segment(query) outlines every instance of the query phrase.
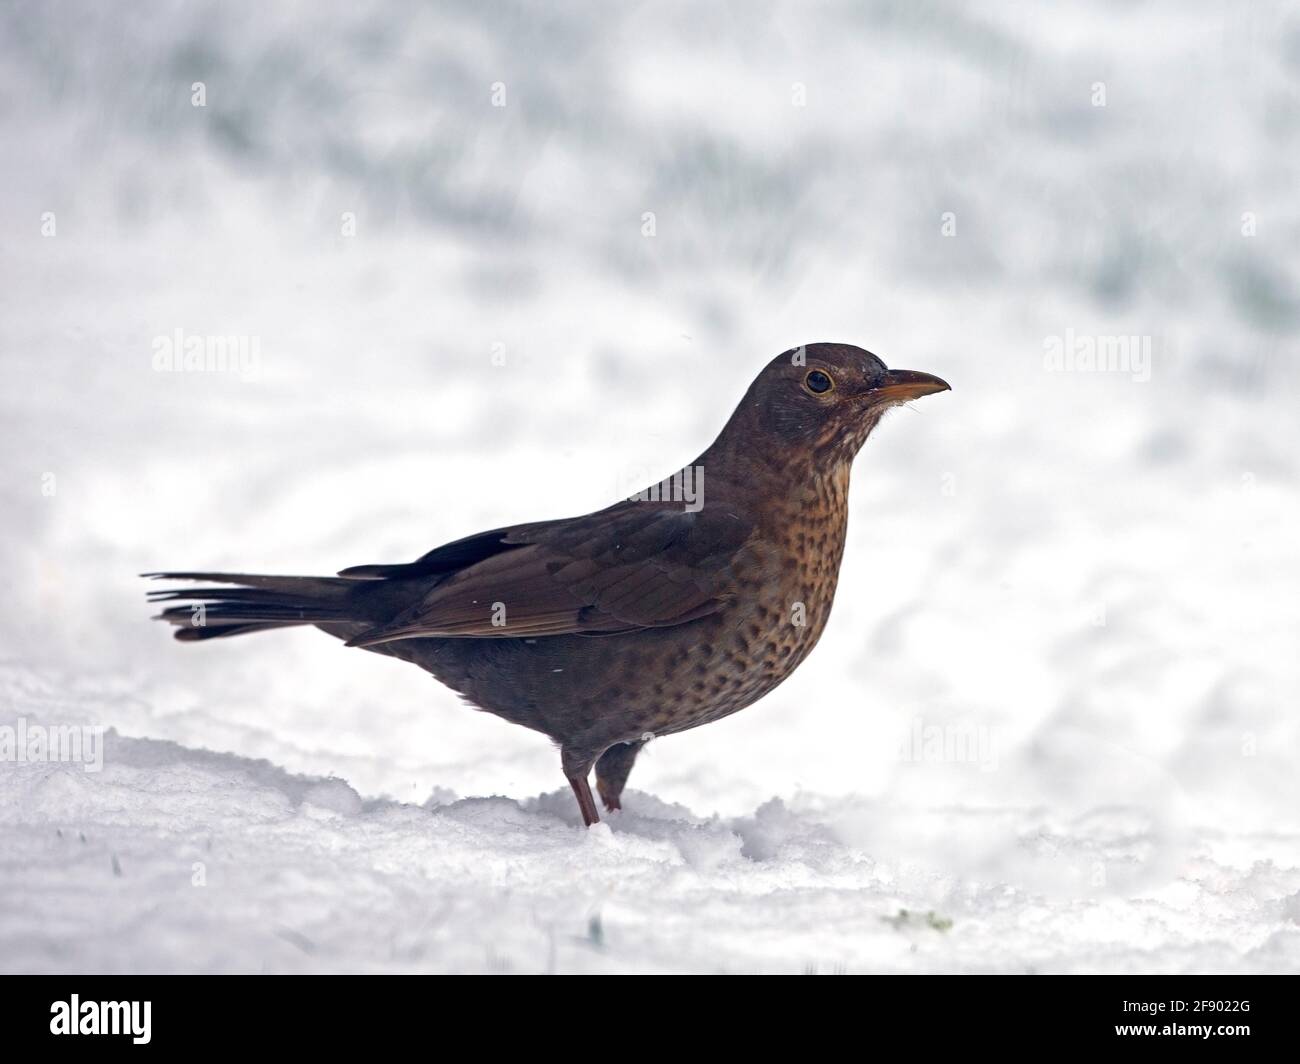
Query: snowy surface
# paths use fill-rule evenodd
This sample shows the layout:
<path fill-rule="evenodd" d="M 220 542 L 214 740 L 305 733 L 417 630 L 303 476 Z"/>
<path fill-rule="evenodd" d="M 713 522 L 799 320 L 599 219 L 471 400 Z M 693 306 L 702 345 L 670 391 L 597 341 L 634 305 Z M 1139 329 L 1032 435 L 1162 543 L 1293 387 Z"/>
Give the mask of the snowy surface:
<path fill-rule="evenodd" d="M 1289 6 L 1043 4 L 983 9 L 896 3 L 671 13 L 668 8 L 286 5 L 8 5 L 1 16 L 0 499 L 6 555 L 0 599 L 0 722 L 109 728 L 103 769 L 0 761 L 0 966 L 6 970 L 1300 970 L 1300 417 L 1300 210 L 1300 22 Z M 708 444 L 757 368 L 780 349 L 815 339 L 862 343 L 894 365 L 941 374 L 955 389 L 890 416 L 858 460 L 841 590 L 827 634 L 807 665 L 761 704 L 718 724 L 653 743 L 637 767 L 626 812 L 585 833 L 546 740 L 465 707 L 422 673 L 304 630 L 184 648 L 149 618 L 137 572 L 177 567 L 330 573 L 348 564 L 406 560 L 441 542 L 501 524 L 590 511 L 677 468 Z M 156 373 L 152 343 L 175 332 L 258 336 L 258 373 Z M 1045 345 L 1065 333 L 1151 337 L 1151 376 L 1046 371 Z"/>
<path fill-rule="evenodd" d="M 1289 971 L 1300 945 L 1300 869 L 1294 868 L 1294 836 L 1155 833 L 1147 817 L 1118 807 L 1060 821 L 1040 811 L 920 810 L 861 798 L 769 800 L 747 817 L 702 818 L 638 792 L 611 823 L 584 830 L 567 789 L 534 799 L 433 797 L 424 806 L 363 798 L 343 780 L 296 777 L 266 763 L 189 750 L 172 743 L 109 737 L 105 771 L 95 779 L 74 766 L 44 766 L 1 776 L 4 893 L 0 921 L 5 970 L 204 971 L 835 972 L 876 971 Z"/>

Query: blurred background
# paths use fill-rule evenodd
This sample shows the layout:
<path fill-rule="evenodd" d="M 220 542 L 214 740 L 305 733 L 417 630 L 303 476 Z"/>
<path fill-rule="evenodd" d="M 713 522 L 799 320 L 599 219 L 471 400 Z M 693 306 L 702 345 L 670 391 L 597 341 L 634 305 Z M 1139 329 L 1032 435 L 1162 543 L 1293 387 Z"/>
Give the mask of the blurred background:
<path fill-rule="evenodd" d="M 4 715 L 86 723 L 344 779 L 362 795 L 420 803 L 440 794 L 528 797 L 559 790 L 558 756 L 543 738 L 468 709 L 426 675 L 304 630 L 181 647 L 150 616 L 139 572 L 170 568 L 329 574 L 349 564 L 402 561 L 481 528 L 592 511 L 680 467 L 707 446 L 765 360 L 798 343 L 842 340 L 951 381 L 954 391 L 889 416 L 859 457 L 836 614 L 809 664 L 761 704 L 717 724 L 653 744 L 631 786 L 703 816 L 748 814 L 765 802 L 860 796 L 905 808 L 1039 808 L 1061 816 L 1128 807 L 1169 823 L 1262 834 L 1299 828 L 1297 339 L 1300 335 L 1300 13 L 1293 4 L 957 4 L 901 1 L 818 5 L 7 3 L 0 17 L 0 226 L 4 566 L 0 624 Z M 177 334 L 245 337 L 257 355 L 245 370 L 160 371 L 158 349 Z M 1149 362 L 1093 370 L 1051 362 L 1054 349 L 1125 336 Z M 915 737 L 971 730 L 987 744 L 980 759 L 927 756 Z M 945 844 L 866 817 L 858 841 L 930 853 Z"/>

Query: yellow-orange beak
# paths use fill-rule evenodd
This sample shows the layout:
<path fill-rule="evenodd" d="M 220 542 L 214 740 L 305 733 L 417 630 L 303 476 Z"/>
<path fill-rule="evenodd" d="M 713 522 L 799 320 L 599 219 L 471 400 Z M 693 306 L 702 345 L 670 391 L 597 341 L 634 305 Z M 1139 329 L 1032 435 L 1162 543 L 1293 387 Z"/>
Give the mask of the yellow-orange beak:
<path fill-rule="evenodd" d="M 897 369 L 887 371 L 883 384 L 867 392 L 863 397 L 872 403 L 894 403 L 907 401 L 931 394 L 951 389 L 947 382 L 938 377 L 924 372 Z"/>

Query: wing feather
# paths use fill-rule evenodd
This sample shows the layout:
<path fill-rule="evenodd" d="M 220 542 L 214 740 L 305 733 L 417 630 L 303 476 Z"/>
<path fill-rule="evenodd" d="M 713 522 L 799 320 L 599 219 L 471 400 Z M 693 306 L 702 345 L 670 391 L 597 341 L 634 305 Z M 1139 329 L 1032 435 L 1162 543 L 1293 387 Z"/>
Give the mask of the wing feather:
<path fill-rule="evenodd" d="M 465 552 L 479 557 L 435 584 L 417 603 L 389 622 L 352 639 L 352 645 L 367 646 L 394 640 L 427 637 L 512 638 L 567 634 L 601 635 L 685 623 L 718 610 L 735 592 L 733 563 L 755 533 L 752 524 L 734 512 L 701 510 L 691 513 L 632 501 L 583 518 L 503 529 L 467 540 L 443 558 Z M 425 565 L 440 552 L 434 551 L 412 566 Z M 498 549 L 488 553 L 489 536 Z M 364 567 L 371 571 L 404 567 Z"/>

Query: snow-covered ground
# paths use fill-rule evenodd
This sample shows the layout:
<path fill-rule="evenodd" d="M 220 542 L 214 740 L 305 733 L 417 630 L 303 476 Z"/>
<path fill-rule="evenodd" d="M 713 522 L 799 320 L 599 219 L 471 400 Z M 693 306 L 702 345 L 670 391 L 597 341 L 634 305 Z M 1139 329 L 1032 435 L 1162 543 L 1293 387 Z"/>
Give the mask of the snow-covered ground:
<path fill-rule="evenodd" d="M 746 816 L 704 818 L 639 792 L 614 822 L 583 830 L 568 788 L 533 798 L 435 796 L 423 805 L 363 797 L 343 780 L 294 776 L 270 764 L 159 741 L 109 737 L 103 774 L 93 778 L 76 767 L 46 766 L 1 775 L 4 897 L 0 926 L 6 970 L 179 971 L 853 972 L 860 971 L 1272 971 L 1293 969 L 1300 941 L 1300 880 L 1292 836 L 1269 832 L 1155 834 L 1147 814 L 1115 807 L 1064 819 L 1044 810 L 929 808 L 864 797 L 770 799 Z"/>
<path fill-rule="evenodd" d="M 7 551 L 0 593 L 0 727 L 107 728 L 102 768 L 0 759 L 0 968 L 7 970 L 901 970 L 1295 970 L 1300 968 L 1300 530 L 1297 338 L 1300 334 L 1300 21 L 1293 6 L 1204 4 L 952 6 L 899 3 L 731 8 L 336 5 L 9 5 L 0 16 L 0 367 L 0 505 Z M 758 707 L 647 749 L 624 813 L 586 833 L 545 740 L 465 707 L 421 672 L 303 631 L 180 647 L 149 616 L 137 572 L 178 566 L 310 573 L 408 557 L 479 528 L 589 511 L 669 472 L 704 449 L 761 363 L 786 346 L 840 339 L 951 380 L 955 390 L 890 416 L 859 458 L 836 616 L 808 665 Z M 158 372 L 156 341 L 176 333 L 256 337 L 252 372 Z M 1134 335 L 1136 362 L 1101 373 L 1051 367 L 1058 342 Z"/>

